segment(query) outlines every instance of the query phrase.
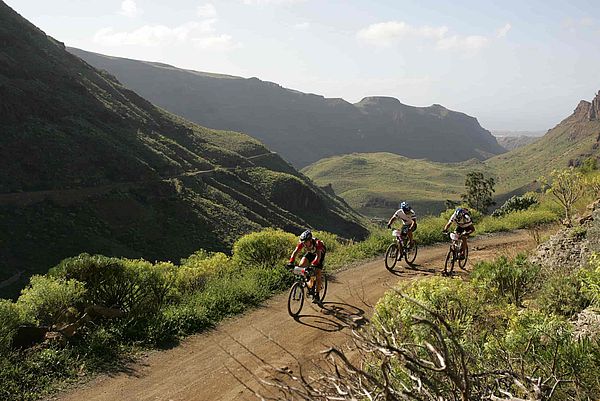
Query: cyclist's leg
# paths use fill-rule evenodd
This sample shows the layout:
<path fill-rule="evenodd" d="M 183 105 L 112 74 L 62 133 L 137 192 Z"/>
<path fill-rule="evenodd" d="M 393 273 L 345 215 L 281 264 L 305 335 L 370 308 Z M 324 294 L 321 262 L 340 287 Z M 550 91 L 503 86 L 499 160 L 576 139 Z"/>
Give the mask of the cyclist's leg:
<path fill-rule="evenodd" d="M 415 232 L 417 228 L 417 224 L 415 220 L 415 223 L 412 229 L 408 230 L 409 245 L 411 248 L 414 244 L 414 241 L 413 236 L 414 230 Z"/>

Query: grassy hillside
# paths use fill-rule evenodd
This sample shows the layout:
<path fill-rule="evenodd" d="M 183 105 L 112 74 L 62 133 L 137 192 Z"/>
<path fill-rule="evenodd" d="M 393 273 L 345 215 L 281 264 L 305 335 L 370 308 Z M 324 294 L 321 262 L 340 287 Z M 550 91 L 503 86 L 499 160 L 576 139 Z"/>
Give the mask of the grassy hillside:
<path fill-rule="evenodd" d="M 45 271 L 63 258 L 85 252 L 154 260 L 178 260 L 201 248 L 213 251 L 227 250 L 239 235 L 270 226 L 296 232 L 308 226 L 335 232 L 344 237 L 363 238 L 367 232 L 359 216 L 344 203 L 323 191 L 255 139 L 240 133 L 203 128 L 156 107 L 119 83 L 115 78 L 90 66 L 65 50 L 62 44 L 47 36 L 0 1 L 0 130 L 0 294 L 12 294 L 22 286 L 31 274 Z"/>
<path fill-rule="evenodd" d="M 592 102 L 581 101 L 573 113 L 541 138 L 533 143 L 487 160 L 485 164 L 496 174 L 498 183 L 497 192 L 509 192 L 526 185 L 556 168 L 564 168 L 570 165 L 578 165 L 589 157 L 599 158 L 600 154 L 600 117 L 596 111 L 600 103 L 600 91 Z"/>
<path fill-rule="evenodd" d="M 295 166 L 302 167 L 328 156 L 358 152 L 391 152 L 414 158 L 424 158 L 443 162 L 462 161 L 472 158 L 484 159 L 505 151 L 488 131 L 482 128 L 475 118 L 435 105 L 428 107 L 414 107 L 402 104 L 397 99 L 386 97 L 367 97 L 355 105 L 340 99 L 332 99 L 283 88 L 279 85 L 254 78 L 247 79 L 180 69 L 163 64 L 106 56 L 71 48 L 69 50 L 95 67 L 107 70 L 127 86 L 161 107 L 205 126 L 244 132 L 260 140 Z"/>
<path fill-rule="evenodd" d="M 336 194 L 345 199 L 352 207 L 369 216 L 388 217 L 397 209 L 398 203 L 402 200 L 408 200 L 420 214 L 437 213 L 444 209 L 444 200 L 449 199 L 460 199 L 460 193 L 464 192 L 464 182 L 466 174 L 473 169 L 487 171 L 485 165 L 477 159 L 461 163 L 439 163 L 422 160 L 415 160 L 389 153 L 357 153 L 324 159 L 301 171 L 319 185 L 324 186 L 331 184 Z"/>
<path fill-rule="evenodd" d="M 407 200 L 413 203 L 420 213 L 436 213 L 442 210 L 446 199 L 458 200 L 463 192 L 466 174 L 473 170 L 482 171 L 485 175 L 494 177 L 496 181 L 496 197 L 499 204 L 514 194 L 522 193 L 535 188 L 537 179 L 555 169 L 565 168 L 570 165 L 578 165 L 588 158 L 600 156 L 600 120 L 597 111 L 600 107 L 600 92 L 592 102 L 582 101 L 573 114 L 564 120 L 543 137 L 528 145 L 481 162 L 476 160 L 459 163 L 436 163 L 423 160 L 413 160 L 388 153 L 360 153 L 323 159 L 303 169 L 304 173 L 321 186 L 331 185 L 336 194 L 342 197 L 354 208 L 366 215 L 374 217 L 387 217 L 397 206 L 399 200 Z"/>

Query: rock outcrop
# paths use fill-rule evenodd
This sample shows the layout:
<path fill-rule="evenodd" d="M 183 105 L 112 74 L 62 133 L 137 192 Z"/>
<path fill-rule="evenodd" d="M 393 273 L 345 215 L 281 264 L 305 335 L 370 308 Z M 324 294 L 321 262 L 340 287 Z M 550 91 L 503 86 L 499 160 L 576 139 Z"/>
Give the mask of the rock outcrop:
<path fill-rule="evenodd" d="M 597 94 L 590 105 L 588 113 L 588 118 L 590 121 L 600 119 L 600 92 L 599 90 Z"/>

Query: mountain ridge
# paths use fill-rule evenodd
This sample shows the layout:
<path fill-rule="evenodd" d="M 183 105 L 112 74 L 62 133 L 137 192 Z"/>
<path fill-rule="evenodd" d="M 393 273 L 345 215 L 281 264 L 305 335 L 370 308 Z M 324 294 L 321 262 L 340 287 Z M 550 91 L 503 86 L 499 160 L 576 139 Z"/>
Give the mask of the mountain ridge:
<path fill-rule="evenodd" d="M 382 96 L 369 96 L 354 104 L 338 98 L 329 98 L 285 88 L 278 84 L 253 78 L 237 78 L 222 79 L 203 76 L 180 69 L 176 71 L 156 67 L 150 62 L 116 58 L 72 48 L 67 49 L 96 67 L 110 72 L 126 85 L 162 107 L 191 120 L 209 127 L 245 132 L 260 140 L 295 166 L 303 167 L 321 158 L 346 153 L 383 151 L 396 153 L 413 158 L 424 158 L 443 162 L 467 160 L 474 157 L 481 160 L 504 151 L 489 131 L 482 128 L 474 117 L 435 105 L 420 107 L 404 105 L 398 99 Z"/>

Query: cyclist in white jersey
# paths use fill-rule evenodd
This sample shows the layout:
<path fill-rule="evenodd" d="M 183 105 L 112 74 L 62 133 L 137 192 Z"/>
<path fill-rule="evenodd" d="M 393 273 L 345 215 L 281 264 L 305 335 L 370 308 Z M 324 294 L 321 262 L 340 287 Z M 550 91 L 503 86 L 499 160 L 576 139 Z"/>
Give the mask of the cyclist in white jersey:
<path fill-rule="evenodd" d="M 417 228 L 417 223 L 416 219 L 417 217 L 415 212 L 408 203 L 404 201 L 400 203 L 399 208 L 392 216 L 389 220 L 387 224 L 387 228 L 391 228 L 393 222 L 398 219 L 402 220 L 403 223 L 402 232 L 408 235 L 409 242 L 408 246 L 411 247 L 414 243 L 413 237 L 413 233 Z"/>

